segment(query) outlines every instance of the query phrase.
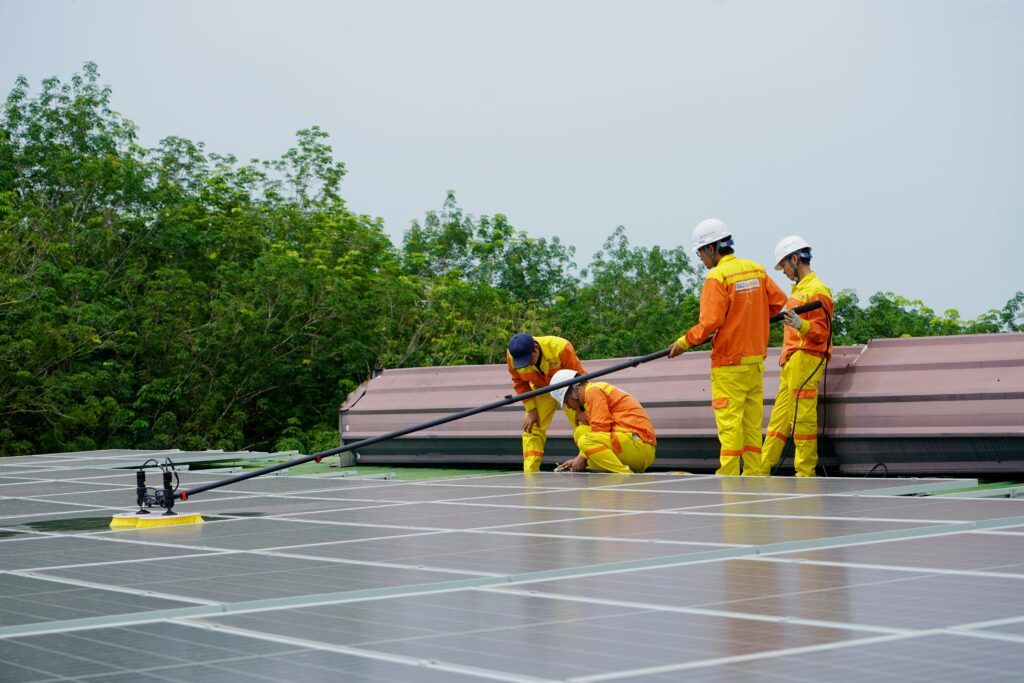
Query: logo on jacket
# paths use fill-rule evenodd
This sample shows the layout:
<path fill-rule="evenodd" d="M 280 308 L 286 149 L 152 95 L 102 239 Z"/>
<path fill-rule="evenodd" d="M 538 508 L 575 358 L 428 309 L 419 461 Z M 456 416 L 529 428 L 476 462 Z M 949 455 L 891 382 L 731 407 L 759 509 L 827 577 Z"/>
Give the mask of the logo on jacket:
<path fill-rule="evenodd" d="M 740 281 L 735 284 L 735 290 L 739 292 L 756 289 L 760 286 L 760 280 L 756 278 Z"/>

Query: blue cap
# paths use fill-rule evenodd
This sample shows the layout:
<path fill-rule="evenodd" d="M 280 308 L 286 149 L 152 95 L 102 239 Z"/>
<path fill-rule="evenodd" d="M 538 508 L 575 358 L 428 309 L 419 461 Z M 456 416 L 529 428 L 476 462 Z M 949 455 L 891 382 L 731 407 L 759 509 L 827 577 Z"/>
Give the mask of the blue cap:
<path fill-rule="evenodd" d="M 508 350 L 512 358 L 514 368 L 519 369 L 531 365 L 533 361 L 534 339 L 531 335 L 523 333 L 516 333 L 510 340 L 508 344 Z"/>

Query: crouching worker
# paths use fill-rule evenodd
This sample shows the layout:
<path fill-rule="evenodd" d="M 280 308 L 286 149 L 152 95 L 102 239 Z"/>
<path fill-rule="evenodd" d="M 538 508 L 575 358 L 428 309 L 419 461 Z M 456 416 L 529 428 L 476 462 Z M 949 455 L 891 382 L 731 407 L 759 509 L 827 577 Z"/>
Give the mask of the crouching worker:
<path fill-rule="evenodd" d="M 585 470 L 626 474 L 644 472 L 655 460 L 656 438 L 651 421 L 641 404 L 630 394 L 606 382 L 590 381 L 555 390 L 551 394 L 558 404 L 575 412 L 577 425 L 572 436 L 580 453 L 573 459 L 562 463 L 555 470 L 580 472 Z M 552 378 L 551 383 L 555 384 L 576 377 L 577 373 L 571 370 L 559 370 Z"/>

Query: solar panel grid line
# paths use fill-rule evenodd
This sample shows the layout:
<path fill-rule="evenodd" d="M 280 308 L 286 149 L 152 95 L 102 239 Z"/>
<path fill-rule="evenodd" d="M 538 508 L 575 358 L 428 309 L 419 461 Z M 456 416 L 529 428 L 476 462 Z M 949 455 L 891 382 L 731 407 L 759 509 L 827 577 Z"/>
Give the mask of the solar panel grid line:
<path fill-rule="evenodd" d="M 275 516 L 274 518 L 306 522 L 313 524 L 366 526 L 386 528 L 396 528 L 426 530 L 447 530 L 443 527 L 428 527 L 381 523 L 364 523 L 352 521 L 338 521 L 314 519 L 304 519 L 306 515 L 323 514 L 326 511 L 311 511 L 307 512 L 287 513 Z M 473 527 L 478 530 L 501 529 L 528 525 L 537 525 L 587 519 L 602 519 L 640 514 L 639 510 L 572 518 L 560 518 L 548 520 L 540 520 L 487 526 Z M 341 508 L 330 512 L 346 512 L 350 509 Z M 529 509 L 540 509 L 538 508 L 525 508 Z M 304 518 L 296 520 L 300 517 Z"/>
<path fill-rule="evenodd" d="M 906 572 L 925 573 L 945 575 L 1016 579 L 1024 579 L 1024 573 L 1013 573 L 984 570 L 956 569 L 943 569 L 932 567 L 883 564 L 854 562 L 846 562 L 815 560 L 799 558 L 787 558 L 779 556 L 757 556 L 748 558 L 752 561 L 767 562 L 785 564 L 823 566 L 830 567 L 867 569 Z"/>
<path fill-rule="evenodd" d="M 922 637 L 927 634 L 893 634 L 854 639 L 844 641 L 780 649 L 727 657 L 720 657 L 684 663 L 645 667 L 629 670 L 576 677 L 567 679 L 568 683 L 599 683 L 603 681 L 631 678 L 662 673 L 677 672 L 785 656 L 839 649 L 857 646 L 870 645 Z"/>
<path fill-rule="evenodd" d="M 43 512 L 15 515 L 9 515 L 0 517 L 0 524 L 10 524 L 15 523 L 14 520 L 29 520 L 41 518 L 53 519 L 57 519 L 73 515 L 81 515 L 85 512 L 98 512 L 104 515 L 113 515 L 124 511 L 124 508 L 118 507 L 90 507 L 85 510 L 79 509 L 56 512 Z M 48 501 L 36 501 L 39 502 L 50 502 Z"/>
<path fill-rule="evenodd" d="M 44 497 L 38 496 L 27 496 L 5 495 L 0 495 L 0 501 L 25 501 L 30 502 L 53 503 L 64 505 L 90 508 L 111 507 L 101 505 L 86 503 L 80 503 L 65 501 L 60 501 L 48 500 Z M 74 492 L 74 494 L 91 493 L 87 491 L 83 492 Z M 4 517 L 17 516 L 19 515 L 4 515 Z"/>
<path fill-rule="evenodd" d="M 527 624 L 519 626 L 498 625 L 482 628 L 477 628 L 465 630 L 450 631 L 445 633 L 445 637 L 456 637 L 475 636 L 490 633 L 496 633 L 521 628 L 530 629 L 541 625 L 545 627 L 584 624 L 594 618 L 589 616 L 582 616 L 576 618 L 548 619 L 536 624 Z M 437 633 L 376 640 L 361 641 L 357 644 L 362 648 L 369 648 L 375 645 L 379 645 L 399 643 L 436 638 Z M 614 616 L 627 616 L 641 614 L 651 611 L 647 609 L 640 609 L 621 613 Z"/>
<path fill-rule="evenodd" d="M 175 619 L 174 622 L 189 626 L 282 644 L 333 652 L 417 667 L 421 667 L 479 677 L 488 680 L 506 681 L 510 683 L 553 683 L 552 679 L 524 676 L 511 673 L 448 663 L 442 661 L 412 657 L 342 645 L 326 643 L 319 641 L 280 635 L 208 622 L 197 622 L 191 619 Z"/>
<path fill-rule="evenodd" d="M 985 631 L 970 629 L 964 629 L 955 627 L 951 627 L 944 630 L 949 634 L 964 637 L 1003 641 L 1019 645 L 1024 645 L 1024 636 L 1010 634 L 991 631 Z"/>
<path fill-rule="evenodd" d="M 682 609 L 709 609 L 722 606 L 715 611 L 725 611 L 738 618 L 742 614 L 760 614 L 763 621 L 776 621 L 784 623 L 789 619 L 803 619 L 807 617 L 794 617 L 789 612 L 782 616 L 770 612 L 763 614 L 756 612 L 757 605 L 769 599 L 776 605 L 781 600 L 801 599 L 802 603 L 815 596 L 830 596 L 835 592 L 836 586 L 827 585 L 822 588 L 800 588 L 796 590 L 775 592 L 769 596 L 758 594 L 743 598 L 728 597 L 724 599 L 717 599 L 706 602 L 692 602 L 683 606 Z M 926 572 L 916 572 L 917 576 L 900 576 L 858 581 L 854 583 L 847 582 L 842 588 L 847 592 L 857 589 L 884 587 L 905 582 L 915 582 L 927 577 Z M 556 596 L 568 595 L 567 599 L 582 602 L 592 601 L 597 605 L 608 599 L 621 600 L 621 598 L 598 597 L 591 594 L 585 595 L 546 591 L 542 587 L 537 594 Z M 746 603 L 753 603 L 753 609 L 743 609 L 751 606 Z M 857 624 L 849 623 L 853 629 Z M 861 623 L 862 627 L 870 627 Z M 728 567 L 723 568 L 728 571 Z"/>
<path fill-rule="evenodd" d="M 122 486 L 92 490 L 67 491 L 62 493 L 45 493 L 35 494 L 28 496 L 12 496 L 12 498 L 27 500 L 35 500 L 45 502 L 63 502 L 66 504 L 77 504 L 65 501 L 53 500 L 68 496 L 85 494 L 120 493 L 129 492 L 134 496 L 134 487 Z M 136 507 L 129 502 L 126 506 Z"/>
<path fill-rule="evenodd" d="M 661 603 L 655 603 L 546 592 L 542 590 L 529 590 L 499 587 L 493 588 L 481 588 L 476 590 L 506 594 L 539 597 L 547 599 L 630 608 L 660 612 L 668 612 L 761 622 L 790 624 L 859 631 L 883 634 L 902 634 L 917 633 L 915 629 L 900 628 L 795 617 L 782 617 L 735 611 L 710 609 L 705 607 L 669 605 Z"/>
<path fill-rule="evenodd" d="M 403 569 L 441 572 L 493 578 L 505 576 L 501 573 L 431 566 L 430 565 L 348 559 L 321 556 L 305 555 L 298 553 L 288 553 L 266 549 L 243 551 L 247 553 L 275 557 L 290 558 L 306 560 L 312 560 L 342 564 L 385 567 Z"/>
<path fill-rule="evenodd" d="M 802 520 L 875 522 L 900 523 L 945 524 L 958 523 L 964 521 L 960 519 L 931 519 L 888 517 L 859 517 L 816 515 L 800 515 L 796 517 L 781 514 L 745 513 L 727 513 L 698 511 L 682 508 L 670 510 L 650 510 L 651 514 L 681 514 L 697 516 L 751 519 L 774 519 L 785 520 L 802 519 Z"/>
<path fill-rule="evenodd" d="M 958 527 L 944 530 L 936 530 L 931 533 L 925 533 L 918 535 L 905 536 L 891 535 L 881 536 L 877 538 L 856 538 L 837 543 L 820 549 L 837 549 L 891 542 L 898 542 L 920 537 L 939 537 L 959 534 L 967 532 L 972 533 L 998 533 L 998 529 L 1005 526 L 1012 526 L 1014 522 L 1003 520 L 992 520 L 991 525 L 973 526 L 976 522 L 953 522 Z M 808 548 L 799 548 L 792 550 L 786 548 L 778 550 L 767 550 L 757 554 L 762 555 L 782 554 L 794 552 L 801 550 L 808 550 Z M 934 527 L 924 527 L 929 530 Z M 935 525 L 939 526 L 950 526 L 948 525 Z"/>
<path fill-rule="evenodd" d="M 165 561 L 168 557 L 148 557 L 140 558 L 67 564 L 61 565 L 48 565 L 32 568 L 38 571 L 47 571 L 67 569 L 74 569 L 86 567 L 94 568 L 106 566 Z M 201 557 L 222 556 L 243 553 L 247 551 L 235 550 L 219 549 L 189 555 L 188 557 Z M 106 584 L 96 586 L 106 588 Z M 51 580 L 55 580 L 48 576 L 44 578 Z M 27 571 L 25 570 L 11 570 L 12 572 L 17 571 Z"/>
<path fill-rule="evenodd" d="M 237 549 L 232 549 L 213 546 L 163 542 L 154 540 L 142 540 L 117 537 L 118 530 L 106 530 L 97 532 L 88 532 L 77 535 L 99 541 L 156 547 L 161 547 L 202 551 L 207 551 L 212 554 L 230 554 L 244 551 Z M 214 523 L 215 520 L 204 523 L 209 524 Z"/>
<path fill-rule="evenodd" d="M 190 546 L 179 544 L 175 544 L 175 547 L 185 547 L 196 550 L 223 550 L 216 547 L 206 546 Z M 133 543 L 149 543 L 147 542 L 140 542 L 124 539 L 119 539 L 118 541 Z M 955 532 L 954 530 L 949 532 Z"/>
<path fill-rule="evenodd" d="M 168 664 L 154 664 L 133 666 L 132 668 L 118 667 L 112 670 L 106 662 L 76 654 L 63 654 L 62 656 L 72 658 L 85 665 L 93 664 L 107 669 L 98 673 L 91 673 L 83 675 L 76 673 L 73 678 L 65 676 L 49 679 L 55 681 L 88 681 L 95 680 L 108 681 L 119 675 L 131 676 L 131 680 L 149 680 L 148 674 L 168 674 L 181 667 L 181 662 L 173 661 Z M 233 672 L 229 669 L 222 669 L 218 666 L 254 659 L 252 654 L 222 656 L 215 659 L 205 659 L 202 665 L 215 670 L 219 669 L 228 673 L 234 673 L 233 679 L 238 680 L 237 672 Z M 304 650 L 298 648 L 274 653 L 278 655 L 301 655 Z M 52 650 L 30 643 L 24 645 L 46 652 L 52 656 Z M 101 644 L 108 653 L 111 645 L 107 643 Z M 153 653 L 146 653 L 146 659 L 154 658 Z M 155 678 L 152 680 L 166 680 L 166 678 Z M 138 657 L 138 650 L 131 651 Z M 50 672 L 33 669 L 45 674 Z M 34 683 L 47 683 L 44 681 L 38 681 Z"/>
<path fill-rule="evenodd" d="M 278 551 L 299 548 L 313 548 L 322 546 L 347 544 L 368 542 L 380 540 L 403 539 L 414 537 L 440 535 L 453 533 L 453 530 L 446 530 L 429 531 L 388 536 L 383 536 L 333 541 L 327 541 L 312 543 L 296 544 L 264 548 L 265 551 Z"/>
<path fill-rule="evenodd" d="M 429 501 L 435 504 L 490 507 L 520 509 L 542 509 L 610 513 L 645 511 L 655 513 L 661 512 L 666 513 L 686 511 L 730 505 L 741 505 L 746 502 L 729 502 L 692 506 L 670 507 L 661 509 L 657 508 L 617 508 L 593 507 L 582 505 L 523 505 L 492 503 L 483 502 L 484 496 L 473 498 Z M 762 498 L 751 502 L 767 502 L 773 500 L 782 500 L 782 498 Z M 786 500 L 794 498 L 789 496 Z"/>
<path fill-rule="evenodd" d="M 89 484 L 102 483 L 94 480 L 117 480 L 119 486 L 125 478 L 125 474 L 132 474 L 135 470 L 103 470 L 102 474 L 96 474 L 85 476 L 74 476 L 58 477 L 53 475 L 67 473 L 67 469 L 60 469 L 46 468 L 48 476 L 39 476 L 42 472 L 23 472 L 16 475 L 6 475 L 0 469 L 0 477 L 9 478 L 18 478 L 26 482 L 48 483 L 67 482 Z M 123 486 L 131 486 L 131 484 L 124 483 Z"/>
<path fill-rule="evenodd" d="M 995 619 L 958 624 L 956 629 L 972 630 L 997 627 L 1014 624 L 1024 623 L 1024 609 L 1023 607 L 1021 616 L 1006 617 Z"/>
<path fill-rule="evenodd" d="M 627 543 L 656 544 L 732 548 L 750 547 L 748 544 L 711 542 L 707 541 L 689 541 L 669 540 L 653 538 L 639 538 L 608 536 L 594 536 L 582 535 L 534 533 L 522 531 L 510 531 L 479 529 L 462 529 L 463 532 L 477 534 L 488 534 L 571 540 L 613 541 Z"/>
<path fill-rule="evenodd" d="M 686 555 L 667 556 L 653 560 L 641 560 L 586 567 L 577 567 L 570 570 L 554 570 L 521 575 L 508 575 L 504 585 L 519 585 L 555 579 L 639 571 L 646 569 L 741 558 L 751 555 L 761 555 L 802 550 L 845 547 L 850 543 L 859 543 L 885 539 L 896 540 L 926 536 L 947 535 L 975 528 L 979 525 L 989 524 L 993 526 L 1018 524 L 1016 517 L 986 522 L 972 522 L 921 528 L 856 534 L 851 536 L 769 544 L 761 546 L 743 546 L 726 550 L 718 550 Z"/>
<path fill-rule="evenodd" d="M 66 619 L 56 622 L 40 622 L 15 626 L 0 627 L 0 640 L 38 635 L 46 635 L 112 627 L 129 627 L 155 623 L 180 617 L 195 616 L 210 616 L 211 607 L 203 605 L 153 610 L 141 612 Z M 220 613 L 219 609 L 212 613 Z"/>
<path fill-rule="evenodd" d="M 538 526 L 548 524 L 587 520 L 595 520 L 633 516 L 641 514 L 645 514 L 641 511 L 626 511 L 620 512 L 594 515 L 585 517 L 567 518 L 521 522 L 497 525 L 492 525 L 473 527 L 473 530 L 480 531 L 488 531 L 506 529 L 527 526 Z"/>
<path fill-rule="evenodd" d="M 12 571 L 0 571 L 0 574 L 7 574 L 46 581 L 83 588 L 88 588 L 146 597 L 192 603 L 198 605 L 210 606 L 221 605 L 218 601 L 187 597 L 176 594 L 168 594 L 155 591 L 133 588 L 125 586 L 87 581 L 51 575 L 43 571 L 10 570 Z"/>
<path fill-rule="evenodd" d="M 6 527 L 0 526 L 0 532 L 9 532 L 18 535 L 10 538 L 0 538 L 0 544 L 13 541 L 20 541 L 50 537 L 56 537 L 61 535 L 55 533 L 15 527 L 14 526 Z"/>

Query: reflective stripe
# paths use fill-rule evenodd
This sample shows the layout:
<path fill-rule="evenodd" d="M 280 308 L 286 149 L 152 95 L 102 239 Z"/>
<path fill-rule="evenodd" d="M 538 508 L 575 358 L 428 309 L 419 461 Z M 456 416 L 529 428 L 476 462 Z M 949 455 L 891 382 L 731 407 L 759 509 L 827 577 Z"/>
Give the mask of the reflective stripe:
<path fill-rule="evenodd" d="M 744 452 L 751 452 L 760 454 L 763 450 L 759 447 L 746 445 L 742 448 Z"/>
<path fill-rule="evenodd" d="M 801 399 L 807 399 L 816 398 L 819 392 L 815 389 L 800 389 L 802 390 L 792 392 L 794 397 Z"/>
<path fill-rule="evenodd" d="M 724 450 L 720 450 L 720 456 L 725 457 L 731 457 L 738 456 L 742 455 L 743 451 L 741 450 L 726 450 L 722 449 Z"/>
<path fill-rule="evenodd" d="M 803 441 L 815 440 L 818 438 L 818 434 L 794 434 L 794 440 L 805 440 Z"/>
<path fill-rule="evenodd" d="M 714 409 L 722 409 L 727 407 L 729 401 L 728 397 L 721 397 L 719 398 L 713 398 L 711 402 L 711 407 Z"/>
<path fill-rule="evenodd" d="M 524 458 L 529 457 L 543 457 L 543 451 L 523 451 Z"/>
<path fill-rule="evenodd" d="M 605 450 L 609 450 L 608 446 L 601 445 L 595 448 L 584 452 L 583 455 L 588 456 L 599 452 Z"/>
<path fill-rule="evenodd" d="M 747 275 L 756 274 L 760 277 L 764 277 L 766 275 L 764 271 L 759 269 L 751 269 L 725 275 L 725 284 L 730 284 L 737 279 L 742 278 Z"/>
<path fill-rule="evenodd" d="M 778 432 L 772 431 L 768 431 L 766 434 L 766 438 L 775 438 L 782 441 L 786 441 L 788 437 L 787 435 Z"/>

